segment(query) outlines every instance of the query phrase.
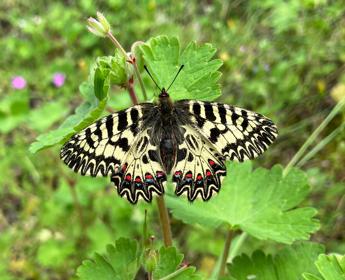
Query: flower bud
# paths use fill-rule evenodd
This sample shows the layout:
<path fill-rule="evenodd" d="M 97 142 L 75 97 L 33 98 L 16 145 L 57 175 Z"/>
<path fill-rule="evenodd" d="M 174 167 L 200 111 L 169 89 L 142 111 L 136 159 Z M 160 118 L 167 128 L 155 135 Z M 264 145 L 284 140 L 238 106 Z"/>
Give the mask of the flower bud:
<path fill-rule="evenodd" d="M 103 27 L 105 32 L 108 33 L 110 30 L 110 25 L 102 13 L 98 12 L 97 13 L 97 17 L 99 21 Z"/>
<path fill-rule="evenodd" d="M 103 37 L 107 36 L 107 35 L 110 30 L 110 25 L 102 13 L 98 12 L 97 11 L 97 16 L 98 20 L 92 17 L 88 18 L 87 23 L 88 23 L 87 27 L 90 32 L 97 36 Z"/>
<path fill-rule="evenodd" d="M 156 250 L 152 249 L 148 249 L 145 254 L 145 268 L 147 272 L 153 272 L 157 265 L 158 259 Z"/>

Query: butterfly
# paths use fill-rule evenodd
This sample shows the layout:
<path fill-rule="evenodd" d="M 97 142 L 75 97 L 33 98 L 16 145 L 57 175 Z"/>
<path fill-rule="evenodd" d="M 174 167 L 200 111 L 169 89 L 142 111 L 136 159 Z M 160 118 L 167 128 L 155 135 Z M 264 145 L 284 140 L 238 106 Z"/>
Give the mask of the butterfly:
<path fill-rule="evenodd" d="M 126 197 L 130 203 L 136 204 L 140 198 L 150 203 L 154 195 L 163 196 L 168 174 L 171 174 L 177 197 L 185 193 L 189 201 L 193 201 L 198 197 L 205 201 L 209 200 L 213 194 L 220 191 L 222 180 L 226 174 L 225 160 L 241 161 L 260 156 L 276 138 L 278 134 L 276 125 L 269 119 L 258 113 L 230 105 L 218 103 L 193 100 L 179 100 L 174 103 L 167 92 L 184 66 L 182 65 L 167 90 L 159 87 L 146 67 L 145 69 L 160 91 L 157 103 L 142 103 L 102 118 L 70 138 L 61 149 L 60 156 L 67 166 L 82 175 L 101 176 L 108 176 L 115 185 L 118 193 L 122 197 Z"/>

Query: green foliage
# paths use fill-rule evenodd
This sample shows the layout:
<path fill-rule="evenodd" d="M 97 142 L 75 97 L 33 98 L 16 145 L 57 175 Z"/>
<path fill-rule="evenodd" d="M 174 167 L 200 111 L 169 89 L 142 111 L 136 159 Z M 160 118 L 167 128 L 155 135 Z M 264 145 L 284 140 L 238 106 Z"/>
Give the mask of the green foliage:
<path fill-rule="evenodd" d="M 344 280 L 345 278 L 345 256 L 335 255 L 329 255 L 321 254 L 315 263 L 319 273 L 317 275 L 309 273 L 304 273 L 303 276 L 305 280 Z"/>
<path fill-rule="evenodd" d="M 93 260 L 87 260 L 83 262 L 82 266 L 79 267 L 77 273 L 80 279 L 90 280 L 101 279 L 107 279 L 132 280 L 137 272 L 139 263 L 138 245 L 135 241 L 123 238 L 116 241 L 115 245 L 107 245 L 107 252 L 105 256 L 102 256 L 96 253 Z"/>
<path fill-rule="evenodd" d="M 175 280 L 182 280 L 195 279 L 195 280 L 202 279 L 198 275 L 194 273 L 196 268 L 192 267 L 189 267 L 185 269 L 181 269 L 182 262 L 183 258 L 183 254 L 178 253 L 175 247 L 162 247 L 159 251 L 158 262 L 153 274 L 154 279 L 160 279 L 166 277 L 179 270 L 179 273 L 176 273 L 174 277 L 168 278 Z"/>
<path fill-rule="evenodd" d="M 228 268 L 231 273 L 231 277 L 227 279 L 235 280 L 250 279 L 250 277 L 256 277 L 252 279 L 263 280 L 280 280 L 303 279 L 302 274 L 306 272 L 311 273 L 318 272 L 314 264 L 319 254 L 324 252 L 323 246 L 315 243 L 302 243 L 300 244 L 291 246 L 284 249 L 277 253 L 274 257 L 270 255 L 266 255 L 261 251 L 255 251 L 250 258 L 246 255 L 243 255 L 236 257 Z"/>
<path fill-rule="evenodd" d="M 40 150 L 53 146 L 57 144 L 62 143 L 68 139 L 72 135 L 86 127 L 92 123 L 99 118 L 104 109 L 106 105 L 107 99 L 104 94 L 99 93 L 99 97 L 103 96 L 105 98 L 99 101 L 97 97 L 93 93 L 93 86 L 87 83 L 83 83 L 80 87 L 80 90 L 83 95 L 85 99 L 84 103 L 79 106 L 76 110 L 74 115 L 69 116 L 60 126 L 58 129 L 49 132 L 41 135 L 37 137 L 36 141 L 30 146 L 30 150 L 33 154 Z M 100 77 L 96 76 L 96 80 Z"/>
<path fill-rule="evenodd" d="M 37 259 L 40 265 L 50 268 L 56 268 L 61 266 L 68 257 L 72 255 L 75 248 L 73 242 L 69 241 L 61 240 L 56 240 L 50 239 L 40 245 L 37 254 Z"/>
<path fill-rule="evenodd" d="M 222 64 L 221 60 L 217 59 L 211 60 L 217 51 L 211 44 L 204 44 L 199 46 L 194 42 L 189 43 L 184 50 L 180 50 L 180 42 L 176 37 L 159 36 L 149 40 L 146 44 L 140 46 L 144 60 L 155 80 L 161 88 L 167 89 L 181 65 L 184 65 L 184 67 L 178 78 L 177 78 L 169 92 L 171 97 L 175 100 L 186 99 L 213 100 L 221 95 L 221 91 L 218 82 L 221 74 L 218 70 Z"/>
<path fill-rule="evenodd" d="M 319 227 L 318 221 L 312 218 L 316 215 L 316 210 L 310 207 L 296 208 L 299 203 L 304 200 L 309 191 L 306 175 L 297 169 L 292 170 L 285 178 L 282 174 L 282 167 L 276 166 L 269 170 L 261 168 L 252 171 L 252 164 L 249 162 L 242 164 L 237 164 L 231 163 L 227 165 L 228 174 L 232 174 L 232 176 L 227 176 L 223 183 L 222 189 L 218 195 L 207 203 L 201 201 L 197 201 L 191 204 L 184 199 L 169 196 L 167 199 L 168 204 L 171 208 L 175 217 L 181 219 L 187 223 L 196 223 L 201 224 L 207 227 L 215 227 L 224 224 L 232 228 L 239 228 L 253 236 L 260 239 L 268 239 L 289 244 L 296 240 L 303 239 L 308 239 L 310 234 L 316 231 Z"/>
<path fill-rule="evenodd" d="M 140 266 L 143 261 L 142 252 L 139 250 L 137 242 L 126 238 L 121 238 L 115 242 L 115 245 L 107 245 L 107 253 L 103 256 L 96 253 L 92 260 L 87 260 L 77 269 L 77 274 L 81 280 L 111 279 L 132 280 L 138 272 Z M 184 280 L 193 279 L 197 280 L 201 279 L 195 272 L 195 267 L 180 267 L 183 259 L 183 254 L 178 253 L 175 247 L 161 247 L 157 255 L 158 262 L 152 266 L 153 269 L 152 274 L 155 279 L 165 279 Z M 145 255 L 144 257 L 149 257 Z"/>

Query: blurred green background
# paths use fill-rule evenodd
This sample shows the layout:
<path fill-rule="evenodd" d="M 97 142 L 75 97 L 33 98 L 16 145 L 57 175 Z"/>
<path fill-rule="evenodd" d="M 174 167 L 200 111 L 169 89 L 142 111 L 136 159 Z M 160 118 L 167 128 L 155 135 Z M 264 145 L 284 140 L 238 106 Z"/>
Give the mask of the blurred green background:
<path fill-rule="evenodd" d="M 258 165 L 268 167 L 277 164 L 286 165 L 304 142 L 325 118 L 331 110 L 345 95 L 345 6 L 343 0 L 282 0 L 184 1 L 127 1 L 119 0 L 97 1 L 45 1 L 3 0 L 0 4 L 0 159 L 0 279 L 71 279 L 81 261 L 95 252 L 104 252 L 106 244 L 122 236 L 139 238 L 143 230 L 144 208 L 148 209 L 149 231 L 161 242 L 160 230 L 155 205 L 141 204 L 135 208 L 119 197 L 107 179 L 92 179 L 72 174 L 59 159 L 59 146 L 32 155 L 27 151 L 36 136 L 58 126 L 82 102 L 78 87 L 87 77 L 89 68 L 98 56 L 114 54 L 113 44 L 86 31 L 86 19 L 99 11 L 103 12 L 111 24 L 113 32 L 128 51 L 135 41 L 146 41 L 152 36 L 165 34 L 178 36 L 184 46 L 191 40 L 212 43 L 218 50 L 216 56 L 223 60 L 221 85 L 223 94 L 220 101 L 254 110 L 270 117 L 278 124 L 280 136 L 276 144 L 262 157 L 254 162 Z M 337 115 L 326 128 L 313 146 L 319 144 L 320 149 L 300 165 L 308 174 L 312 192 L 309 200 L 304 203 L 318 209 L 322 228 L 312 239 L 325 244 L 329 252 L 345 253 L 345 169 L 344 112 Z M 172 219 L 173 236 L 177 246 L 205 275 L 209 273 L 222 250 L 225 232 L 216 232 L 193 226 L 188 226 Z M 240 252 L 251 252 L 258 248 L 273 253 L 280 245 L 248 238 Z M 120 89 L 113 87 L 110 94 L 115 98 Z"/>

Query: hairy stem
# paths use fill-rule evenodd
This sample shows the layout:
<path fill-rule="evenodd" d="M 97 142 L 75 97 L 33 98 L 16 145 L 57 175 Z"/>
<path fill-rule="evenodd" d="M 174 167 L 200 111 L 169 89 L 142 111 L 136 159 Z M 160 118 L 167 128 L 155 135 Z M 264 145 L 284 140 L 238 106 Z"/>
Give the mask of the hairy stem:
<path fill-rule="evenodd" d="M 165 205 L 165 201 L 163 196 L 158 196 L 157 199 L 157 203 L 159 212 L 161 228 L 163 236 L 164 244 L 167 248 L 168 247 L 172 245 L 172 238 L 170 225 L 170 221 L 168 211 Z"/>
<path fill-rule="evenodd" d="M 143 95 L 145 102 L 147 99 L 147 95 L 142 79 L 137 65 L 136 60 L 137 59 L 133 58 L 133 65 L 135 73 L 140 85 Z"/>
<path fill-rule="evenodd" d="M 108 38 L 112 41 L 117 48 L 119 48 L 119 49 L 128 61 L 131 59 L 128 55 L 127 53 L 122 46 L 117 40 L 111 32 L 109 31 L 107 34 Z"/>
<path fill-rule="evenodd" d="M 219 273 L 219 276 L 224 276 L 225 274 L 226 265 L 229 254 L 231 243 L 233 236 L 233 232 L 230 228 L 227 233 L 226 241 L 225 242 L 222 256 L 221 265 Z"/>
<path fill-rule="evenodd" d="M 134 83 L 133 76 L 129 79 L 127 88 L 128 88 L 129 95 L 133 104 L 136 105 L 138 104 L 138 100 L 134 89 Z"/>

